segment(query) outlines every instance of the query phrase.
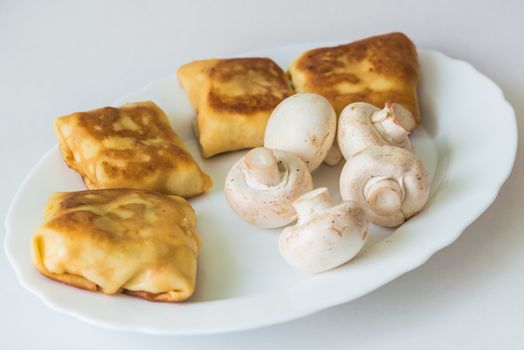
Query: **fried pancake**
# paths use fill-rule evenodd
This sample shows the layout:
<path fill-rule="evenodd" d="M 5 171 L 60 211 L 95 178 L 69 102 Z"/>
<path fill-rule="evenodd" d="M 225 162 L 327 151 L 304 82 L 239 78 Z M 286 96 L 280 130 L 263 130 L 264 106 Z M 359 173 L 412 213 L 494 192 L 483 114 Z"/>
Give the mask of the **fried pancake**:
<path fill-rule="evenodd" d="M 130 103 L 118 108 L 107 107 L 87 112 L 81 112 L 58 118 L 55 125 L 61 151 L 66 164 L 80 174 L 89 189 L 116 188 L 128 188 L 147 189 L 174 195 L 179 195 L 186 198 L 206 192 L 211 186 L 211 179 L 199 167 L 180 139 L 172 129 L 164 112 L 153 102 Z"/>
<path fill-rule="evenodd" d="M 181 67 L 178 71 L 178 77 L 183 88 L 186 92 L 192 105 L 197 112 L 195 130 L 201 146 L 204 157 L 210 157 L 220 153 L 253 147 L 262 146 L 266 124 L 272 111 L 279 102 L 293 93 L 286 76 L 282 69 L 269 58 L 239 58 L 235 59 L 214 59 L 192 62 Z"/>
<path fill-rule="evenodd" d="M 303 53 L 291 64 L 289 70 L 296 92 L 314 92 L 322 95 L 330 101 L 338 115 L 346 105 L 355 102 L 367 102 L 382 108 L 387 101 L 400 103 L 413 114 L 418 124 L 420 120 L 416 89 L 419 77 L 419 66 L 416 48 L 409 38 L 401 33 L 383 34 L 340 46 L 314 49 Z"/>
<path fill-rule="evenodd" d="M 56 193 L 50 198 L 46 207 L 44 223 L 34 234 L 32 240 L 32 251 L 33 263 L 42 274 L 49 278 L 78 288 L 112 294 L 121 292 L 154 301 L 176 302 L 189 298 L 194 291 L 196 281 L 198 246 L 200 239 L 195 227 L 196 221 L 195 213 L 189 203 L 181 197 L 165 195 L 151 191 L 127 189 L 107 189 L 66 193 Z"/>

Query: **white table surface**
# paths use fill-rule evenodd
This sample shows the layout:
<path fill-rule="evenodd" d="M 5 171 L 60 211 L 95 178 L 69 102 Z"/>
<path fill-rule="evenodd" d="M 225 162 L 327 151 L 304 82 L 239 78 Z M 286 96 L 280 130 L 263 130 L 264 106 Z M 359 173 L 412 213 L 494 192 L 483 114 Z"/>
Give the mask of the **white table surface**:
<path fill-rule="evenodd" d="M 524 26 L 522 20 L 524 2 L 518 0 L 497 4 L 486 1 L 373 1 L 260 1 L 249 3 L 245 1 L 183 1 L 86 1 L 80 4 L 69 1 L 29 2 L 2 0 L 0 6 L 0 211 L 2 222 L 12 197 L 25 175 L 46 150 L 56 143 L 52 125 L 55 116 L 102 106 L 154 79 L 174 73 L 179 65 L 192 59 L 223 55 L 261 48 L 315 41 L 349 40 L 396 30 L 405 31 L 421 48 L 431 48 L 468 61 L 499 84 L 516 110 L 519 127 L 522 135 L 524 106 Z M 524 169 L 522 143 L 514 170 L 494 204 L 451 245 L 433 256 L 427 263 L 376 291 L 355 301 L 292 322 L 256 330 L 220 335 L 193 337 L 161 337 L 100 329 L 49 309 L 34 296 L 20 286 L 2 251 L 0 257 L 0 349 L 156 349 L 266 348 L 395 349 L 524 349 Z"/>

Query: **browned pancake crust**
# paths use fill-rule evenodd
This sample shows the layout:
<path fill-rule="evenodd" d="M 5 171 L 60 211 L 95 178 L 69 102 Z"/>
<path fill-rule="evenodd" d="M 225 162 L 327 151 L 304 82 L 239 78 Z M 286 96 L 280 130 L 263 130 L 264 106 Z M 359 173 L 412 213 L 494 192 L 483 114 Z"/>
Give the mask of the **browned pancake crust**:
<path fill-rule="evenodd" d="M 79 208 L 101 205 L 113 202 L 121 196 L 125 196 L 131 193 L 139 196 L 144 200 L 155 206 L 165 207 L 164 211 L 173 204 L 182 200 L 178 197 L 162 195 L 151 191 L 143 190 L 119 189 L 108 189 L 104 190 L 92 190 L 58 194 L 61 198 L 58 205 L 54 204 L 46 207 L 46 218 L 52 219 L 46 224 L 49 228 L 68 232 L 69 238 L 79 235 L 91 235 L 95 241 L 105 241 L 112 240 L 116 241 L 129 239 L 145 221 L 142 204 L 119 204 L 118 209 L 134 212 L 135 215 L 123 221 L 117 214 L 109 213 L 104 214 L 107 219 L 117 221 L 123 228 L 109 232 L 102 228 L 96 229 L 96 221 L 101 219 L 100 215 L 88 210 L 79 210 Z M 35 265 L 39 271 L 43 275 L 51 279 L 73 287 L 95 292 L 103 291 L 98 285 L 82 276 L 69 273 L 52 273 L 41 263 L 42 255 L 40 249 L 35 249 L 34 254 Z M 124 289 L 122 293 L 151 301 L 168 302 L 178 302 L 186 299 L 190 296 L 180 290 L 176 289 L 162 293 L 153 293 L 146 291 L 135 291 Z M 196 225 L 194 212 L 188 205 L 184 211 L 192 226 Z M 90 229 L 85 232 L 81 231 L 82 226 Z M 42 247 L 38 241 L 33 248 Z M 192 238 L 200 242 L 198 234 Z M 137 240 L 142 239 L 137 232 Z M 167 213 L 171 216 L 175 213 Z M 106 271 L 110 273 L 111 269 Z"/>
<path fill-rule="evenodd" d="M 250 58 L 215 59 L 200 60 L 188 63 L 179 68 L 177 74 L 183 88 L 186 92 L 193 107 L 197 112 L 195 131 L 200 143 L 203 156 L 209 157 L 222 153 L 242 149 L 262 146 L 267 122 L 274 108 L 284 99 L 293 94 L 293 90 L 284 71 L 274 62 L 268 58 L 252 57 Z"/>
<path fill-rule="evenodd" d="M 60 148 L 67 165 L 81 175 L 87 187 L 91 189 L 124 187 L 131 188 L 141 188 L 188 197 L 207 191 L 211 186 L 211 179 L 202 172 L 180 139 L 173 130 L 163 111 L 153 102 L 141 102 L 125 105 L 119 108 L 107 107 L 85 112 L 79 112 L 58 119 L 55 126 L 60 142 Z M 181 183 L 176 187 L 172 185 L 172 173 L 178 173 L 187 175 L 187 171 L 193 173 L 192 181 L 179 179 Z M 82 152 L 83 146 L 87 141 L 94 150 L 89 158 Z M 61 128 L 64 125 L 74 125 L 70 136 L 64 136 Z"/>
<path fill-rule="evenodd" d="M 129 138 L 133 140 L 133 149 L 120 149 L 110 148 L 102 150 L 100 156 L 106 155 L 110 159 L 118 159 L 127 162 L 123 168 L 110 161 L 102 161 L 106 173 L 114 177 L 119 176 L 139 180 L 143 177 L 149 175 L 157 169 L 171 169 L 179 165 L 193 161 L 189 153 L 179 143 L 172 140 L 178 140 L 178 136 L 174 133 L 167 119 L 156 113 L 153 107 L 143 105 L 128 109 L 105 107 L 94 111 L 78 113 L 80 125 L 95 139 L 102 141 L 107 138 L 116 137 Z M 122 118 L 128 118 L 139 127 L 134 130 L 128 129 L 116 129 L 115 124 Z M 146 156 L 141 159 L 136 159 L 137 149 Z M 152 143 L 150 139 L 157 139 L 163 141 L 159 147 L 159 143 Z M 159 148 L 165 151 L 160 153 Z"/>
<path fill-rule="evenodd" d="M 123 293 L 131 296 L 144 299 L 149 301 L 160 302 L 177 302 L 185 300 L 185 298 L 178 297 L 177 294 L 172 294 L 166 293 L 158 294 L 152 293 L 145 291 L 138 291 L 124 290 Z"/>
<path fill-rule="evenodd" d="M 381 108 L 386 101 L 394 101 L 402 104 L 412 112 L 418 121 L 419 111 L 416 93 L 416 88 L 419 77 L 419 66 L 416 48 L 409 38 L 402 33 L 391 33 L 383 35 L 371 37 L 348 44 L 332 47 L 314 49 L 304 53 L 292 64 L 290 71 L 297 91 L 305 91 L 318 93 L 324 96 L 331 102 L 338 114 L 347 104 L 360 101 L 371 103 Z M 391 83 L 392 87 L 381 89 L 372 88 L 370 83 L 380 79 L 384 79 Z M 345 92 L 340 87 L 340 83 L 347 86 L 355 86 L 356 91 Z M 296 73 L 304 75 L 304 80 L 298 83 Z"/>
<path fill-rule="evenodd" d="M 43 268 L 39 265 L 36 265 L 37 268 L 41 274 L 48 278 L 67 285 L 77 288 L 90 291 L 96 292 L 99 290 L 98 286 L 94 283 L 85 279 L 85 278 L 71 274 L 57 274 L 51 273 L 47 270 Z"/>
<path fill-rule="evenodd" d="M 291 95 L 292 93 L 284 71 L 270 59 L 264 58 L 237 58 L 231 59 L 220 60 L 212 67 L 208 71 L 209 78 L 211 83 L 208 94 L 208 99 L 210 107 L 218 111 L 246 114 L 251 114 L 263 111 L 272 111 L 281 100 Z M 228 90 L 232 85 L 241 93 L 230 94 Z"/>
<path fill-rule="evenodd" d="M 70 274 L 53 274 L 44 269 L 38 269 L 42 274 L 48 278 L 75 288 L 81 289 L 93 292 L 99 292 L 100 288 L 96 284 L 81 277 Z M 134 297 L 156 302 L 178 302 L 187 299 L 180 297 L 176 294 L 171 295 L 167 293 L 156 294 L 145 291 L 139 291 L 123 290 L 121 293 Z"/>

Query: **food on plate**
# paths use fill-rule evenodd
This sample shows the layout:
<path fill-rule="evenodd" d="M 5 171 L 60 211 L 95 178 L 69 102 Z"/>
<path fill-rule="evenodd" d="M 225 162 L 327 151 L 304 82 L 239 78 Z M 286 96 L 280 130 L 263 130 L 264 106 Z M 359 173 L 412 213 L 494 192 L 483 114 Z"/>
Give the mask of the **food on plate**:
<path fill-rule="evenodd" d="M 329 150 L 324 160 L 324 163 L 328 165 L 333 167 L 337 165 L 343 158 L 343 156 L 341 152 L 337 143 L 337 138 L 335 137 L 332 147 Z"/>
<path fill-rule="evenodd" d="M 225 186 L 225 196 L 231 208 L 245 221 L 262 228 L 271 228 L 284 226 L 295 220 L 296 215 L 292 202 L 301 195 L 313 189 L 312 177 L 304 161 L 291 153 L 278 150 L 271 150 L 262 146 L 251 150 L 233 166 L 226 177 Z"/>
<path fill-rule="evenodd" d="M 204 157 L 210 157 L 220 153 L 259 146 L 263 145 L 265 128 L 269 117 L 273 109 L 285 98 L 291 95 L 293 91 L 283 70 L 269 58 L 235 58 L 233 59 L 214 59 L 191 62 L 178 69 L 178 77 L 180 82 L 197 114 L 195 129 Z"/>
<path fill-rule="evenodd" d="M 326 157 L 334 141 L 336 132 L 336 115 L 328 100 L 318 94 L 310 93 L 299 93 L 289 97 L 284 100 L 275 108 L 270 117 L 266 128 L 264 142 L 264 147 L 274 149 L 283 150 L 295 154 L 305 161 L 310 171 L 314 171 L 322 162 Z"/>
<path fill-rule="evenodd" d="M 387 145 L 385 146 L 371 146 L 352 156 L 350 161 L 345 164 L 340 177 L 340 190 L 343 200 L 355 200 L 366 212 L 370 221 L 381 226 L 392 227 L 398 226 L 421 210 L 427 201 L 430 187 L 428 173 L 423 164 L 414 153 L 398 147 Z"/>
<path fill-rule="evenodd" d="M 196 112 L 195 130 L 204 157 L 246 148 L 253 148 L 233 165 L 226 177 L 224 190 L 229 206 L 244 221 L 262 228 L 282 227 L 298 219 L 297 223 L 284 229 L 279 239 L 280 254 L 292 266 L 313 273 L 330 270 L 351 260 L 363 247 L 367 239 L 368 221 L 387 227 L 398 226 L 422 209 L 429 197 L 429 176 L 423 164 L 411 150 L 409 135 L 420 121 L 416 90 L 420 71 L 415 46 L 403 33 L 390 33 L 339 46 L 306 51 L 293 62 L 289 71 L 298 93 L 294 94 L 291 85 L 282 69 L 269 58 L 214 59 L 191 62 L 178 69 L 178 78 Z M 194 210 L 185 199 L 208 191 L 212 181 L 200 168 L 172 128 L 164 112 L 154 102 L 137 102 L 116 108 L 108 107 L 58 118 L 55 125 L 65 163 L 81 175 L 89 191 L 55 193 L 47 203 L 44 222 L 32 237 L 32 253 L 34 264 L 43 275 L 69 285 L 106 294 L 124 293 L 154 301 L 176 302 L 189 298 L 195 290 L 199 239 Z M 342 157 L 349 159 L 340 176 L 341 203 L 334 205 L 326 187 L 313 190 L 312 173 L 323 161 L 335 166 Z"/>
<path fill-rule="evenodd" d="M 196 216 L 190 204 L 181 197 L 165 195 L 151 191 L 128 189 L 106 189 L 54 194 L 47 203 L 44 222 L 32 236 L 32 255 L 34 264 L 42 274 L 52 279 L 78 288 L 110 294 L 123 293 L 153 301 L 176 302 L 189 298 L 195 290 L 199 236 L 195 228 Z"/>
<path fill-rule="evenodd" d="M 211 178 L 201 170 L 181 140 L 173 130 L 164 112 L 153 102 L 129 103 L 118 108 L 107 107 L 86 112 L 75 113 L 58 118 L 55 124 L 55 128 L 63 158 L 68 166 L 78 172 L 89 189 L 116 188 L 129 188 L 146 189 L 186 197 L 194 196 L 208 191 L 212 184 Z"/>
<path fill-rule="evenodd" d="M 383 35 L 375 36 L 347 44 L 333 47 L 320 48 L 307 51 L 301 54 L 291 65 L 289 69 L 294 86 L 297 92 L 313 92 L 324 96 L 331 102 L 338 115 L 344 107 L 353 102 L 365 102 L 378 106 L 382 106 L 388 101 L 395 101 L 406 107 L 413 114 L 418 125 L 419 121 L 419 109 L 416 90 L 419 78 L 419 66 L 416 47 L 407 36 L 401 33 L 391 33 Z"/>
<path fill-rule="evenodd" d="M 386 145 L 390 145 L 403 148 L 410 151 L 412 149 L 409 135 L 415 127 L 415 120 L 410 112 L 401 105 L 397 103 L 386 102 L 385 106 L 382 110 L 370 104 L 363 102 L 356 102 L 345 107 L 339 117 L 337 132 L 337 141 L 344 158 L 348 159 L 353 155 L 371 146 L 375 145 L 379 146 Z"/>
<path fill-rule="evenodd" d="M 298 216 L 298 222 L 293 226 L 285 228 L 279 238 L 279 248 L 282 255 L 289 264 L 297 268 L 310 272 L 322 272 L 336 267 L 345 263 L 354 257 L 362 248 L 367 239 L 368 222 L 365 213 L 355 201 L 345 201 L 337 205 L 333 205 L 327 188 L 318 188 L 299 197 L 293 204 Z"/>

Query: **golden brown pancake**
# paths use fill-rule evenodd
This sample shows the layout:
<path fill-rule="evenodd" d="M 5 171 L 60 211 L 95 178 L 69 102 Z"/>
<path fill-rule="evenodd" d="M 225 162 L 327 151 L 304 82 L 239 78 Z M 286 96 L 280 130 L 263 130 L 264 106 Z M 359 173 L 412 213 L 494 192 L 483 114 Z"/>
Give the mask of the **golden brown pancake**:
<path fill-rule="evenodd" d="M 163 111 L 154 102 L 129 103 L 119 108 L 107 107 L 86 112 L 81 112 L 58 118 L 55 125 L 61 151 L 66 164 L 80 174 L 89 189 L 116 188 L 128 188 L 147 189 L 188 198 L 208 191 L 212 184 L 211 180 L 199 167 L 180 139 L 170 126 L 169 121 Z"/>
<path fill-rule="evenodd" d="M 234 59 L 214 59 L 192 62 L 181 67 L 178 71 L 178 77 L 191 102 L 197 113 L 195 128 L 202 150 L 204 157 L 210 157 L 220 153 L 253 147 L 262 146 L 266 124 L 272 111 L 279 102 L 293 93 L 285 74 L 281 68 L 268 58 L 238 58 Z"/>
<path fill-rule="evenodd" d="M 165 195 L 151 191 L 127 189 L 108 189 L 65 193 L 56 193 L 50 198 L 46 207 L 44 223 L 35 233 L 32 240 L 32 255 L 34 264 L 43 275 L 60 282 L 79 288 L 111 294 L 122 292 L 154 301 L 176 302 L 189 298 L 195 290 L 199 236 L 195 229 L 196 221 L 195 213 L 189 203 L 181 197 Z"/>
<path fill-rule="evenodd" d="M 330 101 L 338 115 L 346 105 L 355 102 L 367 102 L 382 108 L 387 101 L 400 103 L 413 113 L 418 124 L 420 120 L 416 89 L 419 78 L 419 66 L 416 48 L 409 38 L 401 33 L 392 33 L 383 35 L 371 37 L 348 44 L 332 47 L 314 49 L 303 53 L 291 64 L 289 70 L 296 92 L 313 92 L 324 96 Z"/>

